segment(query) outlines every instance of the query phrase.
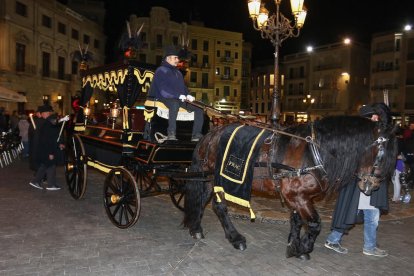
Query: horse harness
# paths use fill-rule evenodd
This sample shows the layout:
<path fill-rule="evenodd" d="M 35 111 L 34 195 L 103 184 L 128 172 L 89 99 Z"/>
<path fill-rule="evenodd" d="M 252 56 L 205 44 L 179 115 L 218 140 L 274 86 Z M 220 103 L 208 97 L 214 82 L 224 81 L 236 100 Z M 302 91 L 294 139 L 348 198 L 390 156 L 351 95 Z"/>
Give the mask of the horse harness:
<path fill-rule="evenodd" d="M 316 135 L 313 123 L 311 123 L 311 136 L 303 137 L 281 131 L 274 130 L 272 135 L 264 142 L 268 144 L 275 143 L 278 136 L 275 137 L 275 133 L 279 133 L 282 135 L 286 135 L 306 141 L 309 145 L 313 161 L 315 165 L 313 166 L 299 168 L 295 168 L 284 164 L 271 162 L 260 162 L 256 163 L 255 167 L 263 167 L 265 166 L 269 168 L 269 174 L 273 180 L 277 180 L 285 178 L 299 177 L 317 170 L 321 172 L 323 177 L 327 175 L 319 150 L 320 146 L 316 142 Z M 381 175 L 374 173 L 379 166 L 383 158 L 385 152 L 384 143 L 389 140 L 385 137 L 379 136 L 374 142 L 367 147 L 367 149 L 377 146 L 378 150 L 373 166 L 370 173 L 360 173 L 356 175 L 358 179 L 363 180 L 367 177 L 373 177 L 380 178 Z M 270 160 L 274 160 L 275 151 L 272 146 Z M 275 174 L 272 169 L 278 169 L 283 171 Z"/>
<path fill-rule="evenodd" d="M 274 130 L 271 136 L 265 140 L 265 143 L 270 144 L 275 144 L 279 136 L 274 135 L 278 133 L 302 140 L 306 141 L 309 145 L 311 152 L 312 158 L 315 165 L 313 166 L 299 168 L 295 168 L 284 164 L 272 162 L 262 162 L 256 163 L 256 167 L 268 167 L 270 177 L 274 180 L 278 180 L 284 178 L 298 177 L 307 174 L 311 173 L 312 171 L 319 170 L 324 175 L 326 175 L 326 171 L 323 165 L 323 163 L 318 147 L 320 147 L 316 142 L 316 136 L 314 128 L 311 122 L 311 136 L 303 137 L 278 130 Z M 271 155 L 269 159 L 273 161 L 276 153 L 273 146 L 271 150 Z M 278 169 L 284 171 L 277 173 L 273 173 L 273 169 Z"/>

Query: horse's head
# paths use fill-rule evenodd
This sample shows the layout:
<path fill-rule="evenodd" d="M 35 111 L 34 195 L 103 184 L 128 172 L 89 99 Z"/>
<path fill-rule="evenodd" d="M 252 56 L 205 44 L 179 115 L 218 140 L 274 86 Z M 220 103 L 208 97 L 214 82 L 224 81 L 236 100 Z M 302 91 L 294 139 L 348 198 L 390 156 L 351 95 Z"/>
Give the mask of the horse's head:
<path fill-rule="evenodd" d="M 385 136 L 380 136 L 370 145 L 362 159 L 357 176 L 358 181 L 357 184 L 360 190 L 365 194 L 369 196 L 371 193 L 379 188 L 382 182 L 387 180 L 393 170 L 396 156 L 395 155 L 395 136 L 392 132 Z"/>

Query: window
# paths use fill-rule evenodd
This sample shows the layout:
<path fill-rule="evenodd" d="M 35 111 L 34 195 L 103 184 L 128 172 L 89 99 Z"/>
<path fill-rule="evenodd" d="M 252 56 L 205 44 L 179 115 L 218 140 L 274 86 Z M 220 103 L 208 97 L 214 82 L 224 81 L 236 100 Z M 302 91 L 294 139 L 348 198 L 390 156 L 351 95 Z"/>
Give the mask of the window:
<path fill-rule="evenodd" d="M 58 59 L 58 79 L 64 80 L 65 78 L 65 58 L 59 56 Z"/>
<path fill-rule="evenodd" d="M 206 104 L 208 104 L 209 103 L 208 94 L 206 93 L 202 93 L 202 102 Z"/>
<path fill-rule="evenodd" d="M 94 39 L 94 47 L 95 49 L 99 49 L 100 47 L 100 41 L 96 39 Z"/>
<path fill-rule="evenodd" d="M 237 97 L 238 95 L 238 90 L 236 89 L 233 90 L 234 94 L 234 97 Z"/>
<path fill-rule="evenodd" d="M 20 72 L 24 72 L 25 70 L 25 51 L 26 45 L 20 43 L 16 43 L 16 71 Z"/>
<path fill-rule="evenodd" d="M 304 93 L 304 84 L 303 83 L 299 83 L 299 88 L 298 86 L 299 90 L 299 94 L 303 95 Z"/>
<path fill-rule="evenodd" d="M 160 65 L 163 59 L 163 57 L 158 55 L 156 57 L 156 65 Z"/>
<path fill-rule="evenodd" d="M 225 42 L 226 47 L 227 46 L 231 46 L 231 43 L 229 42 Z"/>
<path fill-rule="evenodd" d="M 139 61 L 145 63 L 146 63 L 146 55 L 141 53 L 140 55 L 139 53 Z"/>
<path fill-rule="evenodd" d="M 219 88 L 216 88 L 216 95 L 217 97 L 220 96 L 220 92 Z"/>
<path fill-rule="evenodd" d="M 42 16 L 42 26 L 49 28 L 51 28 L 52 24 L 52 20 L 49 16 L 43 15 Z"/>
<path fill-rule="evenodd" d="M 157 34 L 156 37 L 156 47 L 158 48 L 162 48 L 163 46 L 163 36 L 161 34 Z"/>
<path fill-rule="evenodd" d="M 224 54 L 226 58 L 230 58 L 231 56 L 231 52 L 229 50 L 225 50 Z"/>
<path fill-rule="evenodd" d="M 50 77 L 50 53 L 46 52 L 43 52 L 42 55 L 42 76 L 45 77 Z"/>
<path fill-rule="evenodd" d="M 72 34 L 71 35 L 72 39 L 79 40 L 79 31 L 75 29 L 72 29 Z"/>
<path fill-rule="evenodd" d="M 235 52 L 235 59 L 238 59 L 238 52 Z"/>
<path fill-rule="evenodd" d="M 224 67 L 224 76 L 225 76 L 229 78 L 230 76 L 230 67 Z"/>
<path fill-rule="evenodd" d="M 195 83 L 197 82 L 197 73 L 195 72 L 191 72 L 190 77 L 190 82 Z"/>
<path fill-rule="evenodd" d="M 220 69 L 221 68 L 217 67 L 215 73 L 216 75 L 220 75 Z"/>
<path fill-rule="evenodd" d="M 191 61 L 190 59 L 191 65 L 191 66 L 196 67 L 198 67 L 197 62 L 197 58 L 198 60 L 197 54 L 193 54 L 192 56 L 191 54 Z"/>
<path fill-rule="evenodd" d="M 209 42 L 207 41 L 203 41 L 203 51 L 208 51 L 209 49 Z"/>
<path fill-rule="evenodd" d="M 71 74 L 73 75 L 77 75 L 78 71 L 78 67 L 79 65 L 77 61 L 72 61 L 71 70 Z"/>
<path fill-rule="evenodd" d="M 24 4 L 18 1 L 16 1 L 16 3 L 15 10 L 16 14 L 26 17 L 27 17 L 27 6 Z"/>
<path fill-rule="evenodd" d="M 238 69 L 234 69 L 234 76 L 237 77 L 238 75 Z"/>
<path fill-rule="evenodd" d="M 304 78 L 305 76 L 305 71 L 304 66 L 301 66 L 300 69 L 300 73 L 299 73 L 301 78 Z"/>
<path fill-rule="evenodd" d="M 173 36 L 172 39 L 173 45 L 177 46 L 178 44 L 178 37 L 177 36 Z"/>
<path fill-rule="evenodd" d="M 140 39 L 142 42 L 146 42 L 146 38 L 147 36 L 145 32 L 142 32 L 140 35 Z"/>
<path fill-rule="evenodd" d="M 220 50 L 217 50 L 216 55 L 218 57 L 220 57 Z"/>
<path fill-rule="evenodd" d="M 66 34 L 66 25 L 60 22 L 58 22 L 58 32 L 62 34 Z"/>
<path fill-rule="evenodd" d="M 202 73 L 202 88 L 208 88 L 208 73 Z"/>
<path fill-rule="evenodd" d="M 230 96 L 230 86 L 224 86 L 223 89 L 223 93 L 224 97 L 226 97 Z"/>
<path fill-rule="evenodd" d="M 197 40 L 196 39 L 192 39 L 191 42 L 191 47 L 193 50 L 197 50 Z"/>
<path fill-rule="evenodd" d="M 83 37 L 83 43 L 85 44 L 89 44 L 90 43 L 90 39 L 89 35 L 84 34 Z"/>
<path fill-rule="evenodd" d="M 203 55 L 203 59 L 202 64 L 203 67 L 208 67 L 209 61 L 209 56 L 207 55 Z"/>

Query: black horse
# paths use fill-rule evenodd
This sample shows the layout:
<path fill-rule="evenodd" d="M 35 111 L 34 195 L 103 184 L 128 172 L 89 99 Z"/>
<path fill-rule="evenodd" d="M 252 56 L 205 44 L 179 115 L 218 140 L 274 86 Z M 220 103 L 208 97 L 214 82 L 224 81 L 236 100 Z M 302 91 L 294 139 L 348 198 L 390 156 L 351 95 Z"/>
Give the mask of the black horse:
<path fill-rule="evenodd" d="M 309 260 L 309 253 L 313 251 L 314 243 L 321 230 L 321 219 L 314 207 L 314 199 L 320 199 L 346 185 L 356 185 L 367 194 L 376 189 L 384 178 L 389 178 L 394 169 L 396 154 L 395 134 L 391 126 L 382 126 L 365 118 L 354 116 L 336 116 L 325 118 L 316 122 L 289 128 L 283 131 L 276 131 L 269 128 L 264 134 L 267 138 L 262 140 L 252 165 L 252 181 L 251 190 L 275 194 L 278 188 L 291 210 L 291 228 L 288 240 L 287 257 L 295 256 Z M 229 128 L 235 129 L 235 125 L 228 125 L 216 129 L 208 133 L 198 144 L 194 152 L 191 170 L 207 176 L 210 181 L 188 181 L 186 186 L 184 226 L 189 228 L 190 234 L 195 238 L 204 238 L 201 223 L 205 206 L 213 197 L 212 206 L 224 229 L 226 237 L 236 249 L 242 250 L 246 249 L 246 239 L 236 229 L 229 218 L 226 203 L 230 197 L 225 189 L 217 189 L 217 172 L 222 166 L 220 161 L 223 157 L 223 146 L 220 141 L 229 135 Z M 304 234 L 300 237 L 302 226 L 304 226 Z"/>

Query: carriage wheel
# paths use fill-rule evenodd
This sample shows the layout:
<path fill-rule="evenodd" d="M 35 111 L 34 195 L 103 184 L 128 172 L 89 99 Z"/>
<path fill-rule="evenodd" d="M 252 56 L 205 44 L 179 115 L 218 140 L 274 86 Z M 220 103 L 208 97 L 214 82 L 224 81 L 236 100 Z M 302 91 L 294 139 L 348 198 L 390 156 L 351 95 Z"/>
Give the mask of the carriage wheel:
<path fill-rule="evenodd" d="M 156 181 L 155 180 L 152 173 L 141 168 L 138 168 L 134 173 L 135 179 L 137 183 L 139 190 L 144 193 L 152 190 L 157 189 Z"/>
<path fill-rule="evenodd" d="M 110 171 L 104 182 L 104 206 L 107 214 L 112 223 L 119 228 L 125 229 L 134 225 L 138 220 L 140 212 L 140 195 L 137 184 L 129 171 L 123 168 L 115 168 Z"/>
<path fill-rule="evenodd" d="M 179 210 L 184 211 L 184 205 L 185 185 L 185 181 L 181 180 L 176 180 L 170 177 L 169 182 L 169 191 L 171 199 L 173 203 Z"/>
<path fill-rule="evenodd" d="M 74 199 L 81 199 L 86 191 L 87 169 L 87 165 L 84 159 L 85 157 L 85 150 L 82 142 L 79 136 L 75 134 L 73 135 L 68 144 L 64 167 L 65 171 L 65 176 L 69 191 L 71 195 Z"/>

